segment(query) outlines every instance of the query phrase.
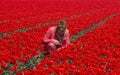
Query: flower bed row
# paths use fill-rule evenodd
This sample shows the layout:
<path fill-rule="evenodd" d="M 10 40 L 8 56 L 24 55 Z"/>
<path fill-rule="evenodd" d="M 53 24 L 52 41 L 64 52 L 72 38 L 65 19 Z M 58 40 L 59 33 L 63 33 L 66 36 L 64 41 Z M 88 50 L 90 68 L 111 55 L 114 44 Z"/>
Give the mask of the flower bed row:
<path fill-rule="evenodd" d="M 64 3 L 60 1 L 58 4 L 56 1 L 52 1 L 53 5 L 52 6 L 49 2 L 46 6 L 45 4 L 47 4 L 42 2 L 43 1 L 36 1 L 38 2 L 34 1 L 35 2 L 31 1 L 26 1 L 25 3 L 27 4 L 24 4 L 24 2 L 14 1 L 8 1 L 4 2 L 4 0 L 3 0 L 2 5 L 4 6 L 0 7 L 1 9 L 0 20 L 1 20 L 0 25 L 0 32 L 7 32 L 12 31 L 16 29 L 22 28 L 28 26 L 28 27 L 36 25 L 36 24 L 46 22 L 50 20 L 56 20 L 76 14 L 78 14 L 92 10 L 94 10 L 98 8 L 99 7 L 97 7 L 93 9 L 93 7 L 89 8 L 83 7 L 79 4 L 83 4 L 82 3 L 78 4 L 75 4 L 78 2 L 74 1 L 72 2 L 74 3 L 68 2 L 70 3 Z M 58 5 L 54 4 L 57 3 Z M 83 6 L 85 6 L 88 4 L 86 3 L 87 4 Z M 8 4 L 7 6 L 5 5 Z"/>
<path fill-rule="evenodd" d="M 75 34 L 79 31 L 83 29 L 85 29 L 89 28 L 90 25 L 97 23 L 102 19 L 109 16 L 110 15 L 116 12 L 117 11 L 119 10 L 105 9 L 104 10 L 96 11 L 98 12 L 93 12 L 93 13 L 82 16 L 77 17 L 73 18 L 68 18 L 67 21 L 68 25 L 68 29 L 70 29 L 70 32 L 73 33 L 69 35 Z M 74 29 L 71 28 L 75 27 L 74 28 Z M 72 26 L 74 27 L 71 27 Z"/>

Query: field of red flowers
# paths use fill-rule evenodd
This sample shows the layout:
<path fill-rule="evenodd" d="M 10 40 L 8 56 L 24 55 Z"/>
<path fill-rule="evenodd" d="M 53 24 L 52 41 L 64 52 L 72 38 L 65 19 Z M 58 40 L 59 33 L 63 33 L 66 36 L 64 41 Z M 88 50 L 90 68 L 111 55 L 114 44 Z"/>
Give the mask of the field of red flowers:
<path fill-rule="evenodd" d="M 1 0 L 0 3 L 0 75 L 120 75 L 120 8 L 120 1 L 118 0 L 51 0 L 53 1 L 47 0 Z M 68 29 L 69 29 L 70 33 L 70 37 L 71 43 L 72 44 L 67 47 L 53 52 L 51 52 L 49 56 L 45 56 L 44 53 L 44 46 L 42 43 L 43 38 L 45 34 L 49 27 L 53 26 L 57 25 L 55 24 L 60 20 L 66 20 Z"/>

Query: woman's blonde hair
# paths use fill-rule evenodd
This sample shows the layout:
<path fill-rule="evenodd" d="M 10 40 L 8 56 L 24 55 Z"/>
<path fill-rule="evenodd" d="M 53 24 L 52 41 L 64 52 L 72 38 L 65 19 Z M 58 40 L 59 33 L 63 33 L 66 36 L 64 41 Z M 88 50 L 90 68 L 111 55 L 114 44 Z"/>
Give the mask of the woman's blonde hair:
<path fill-rule="evenodd" d="M 57 25 L 57 28 L 62 28 L 66 29 L 66 22 L 64 20 L 60 20 Z"/>

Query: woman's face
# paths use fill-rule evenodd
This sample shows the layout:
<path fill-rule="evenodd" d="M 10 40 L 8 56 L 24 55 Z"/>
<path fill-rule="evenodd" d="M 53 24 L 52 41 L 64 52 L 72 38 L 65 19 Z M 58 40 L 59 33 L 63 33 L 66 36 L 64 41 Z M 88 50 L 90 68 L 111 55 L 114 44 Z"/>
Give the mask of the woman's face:
<path fill-rule="evenodd" d="M 66 26 L 64 25 L 58 25 L 57 28 L 58 33 L 62 35 L 62 33 L 63 35 L 66 29 Z"/>

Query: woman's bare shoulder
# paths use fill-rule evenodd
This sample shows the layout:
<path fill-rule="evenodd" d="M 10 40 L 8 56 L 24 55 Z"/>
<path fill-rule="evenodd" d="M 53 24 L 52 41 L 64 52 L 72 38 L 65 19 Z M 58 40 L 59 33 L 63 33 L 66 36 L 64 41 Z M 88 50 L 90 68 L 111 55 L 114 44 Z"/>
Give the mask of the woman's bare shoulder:
<path fill-rule="evenodd" d="M 56 28 L 56 26 L 53 26 L 49 28 L 49 30 L 54 31 Z"/>
<path fill-rule="evenodd" d="M 66 29 L 66 33 L 69 33 L 69 31 L 70 30 Z"/>

